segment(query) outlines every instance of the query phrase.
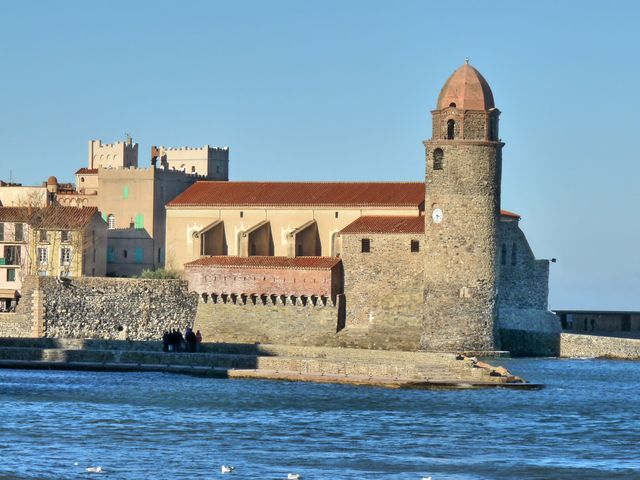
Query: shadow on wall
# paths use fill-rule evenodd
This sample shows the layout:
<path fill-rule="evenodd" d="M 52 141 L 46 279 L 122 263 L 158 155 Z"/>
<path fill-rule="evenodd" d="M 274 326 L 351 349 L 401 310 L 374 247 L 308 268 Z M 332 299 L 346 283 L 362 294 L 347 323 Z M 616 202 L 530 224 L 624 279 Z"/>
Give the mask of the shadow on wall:
<path fill-rule="evenodd" d="M 499 331 L 501 345 L 501 349 L 509 351 L 513 357 L 556 357 L 560 355 L 560 332 L 546 332 L 510 329 L 501 329 Z"/>

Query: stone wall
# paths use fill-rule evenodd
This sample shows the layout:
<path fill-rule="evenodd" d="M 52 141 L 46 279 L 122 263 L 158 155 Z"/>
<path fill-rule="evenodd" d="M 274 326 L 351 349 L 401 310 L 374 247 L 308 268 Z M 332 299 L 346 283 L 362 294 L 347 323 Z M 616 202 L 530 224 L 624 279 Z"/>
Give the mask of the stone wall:
<path fill-rule="evenodd" d="M 562 333 L 560 336 L 560 356 L 569 358 L 584 357 L 608 358 L 623 359 L 632 359 L 636 360 L 640 359 L 640 339 L 580 334 Z"/>
<path fill-rule="evenodd" d="M 414 325 L 416 319 L 422 317 L 422 287 L 424 267 L 423 252 L 425 243 L 423 234 L 363 234 L 342 234 L 342 257 L 344 272 L 344 288 L 346 299 L 346 326 L 368 326 L 393 323 L 398 330 L 402 331 L 404 323 Z M 364 237 L 370 240 L 370 253 L 361 253 L 361 241 Z M 410 252 L 411 240 L 419 240 L 420 252 Z"/>
<path fill-rule="evenodd" d="M 21 296 L 15 312 L 9 313 L 0 313 L 0 338 L 5 337 L 33 337 L 38 336 L 41 332 L 41 325 L 39 321 L 39 314 L 41 310 L 39 307 L 39 293 L 37 290 L 37 277 L 33 277 L 27 276 L 22 283 Z"/>
<path fill-rule="evenodd" d="M 215 295 L 205 299 L 201 298 L 198 304 L 194 328 L 201 331 L 204 342 L 245 343 L 268 343 L 292 345 L 322 345 L 331 344 L 337 332 L 343 325 L 344 311 L 344 295 L 338 295 L 335 302 L 330 298 L 324 297 L 306 299 L 288 296 L 277 296 Z"/>
<path fill-rule="evenodd" d="M 56 278 L 42 277 L 38 279 L 42 297 L 44 332 L 46 337 L 89 338 L 133 340 L 155 340 L 160 339 L 164 330 L 176 328 L 183 330 L 188 325 L 192 325 L 195 318 L 197 303 L 197 295 L 187 293 L 186 282 L 178 280 L 154 280 L 107 278 L 73 278 L 70 282 L 59 283 Z"/>

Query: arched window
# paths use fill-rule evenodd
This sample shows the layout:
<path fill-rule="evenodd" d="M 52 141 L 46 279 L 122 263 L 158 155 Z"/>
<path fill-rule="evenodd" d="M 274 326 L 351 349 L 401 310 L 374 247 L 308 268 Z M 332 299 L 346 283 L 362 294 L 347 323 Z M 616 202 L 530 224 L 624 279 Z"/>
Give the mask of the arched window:
<path fill-rule="evenodd" d="M 115 217 L 113 214 L 109 214 L 107 217 L 108 229 L 115 229 Z"/>
<path fill-rule="evenodd" d="M 434 150 L 433 155 L 433 170 L 442 170 L 443 168 L 443 162 L 444 154 L 442 149 L 438 148 Z"/>
<path fill-rule="evenodd" d="M 507 249 L 506 244 L 503 243 L 501 247 L 501 263 L 502 265 L 506 265 L 507 251 Z"/>
<path fill-rule="evenodd" d="M 511 259 L 511 263 L 514 267 L 516 265 L 517 261 L 517 246 L 515 242 L 514 242 L 512 246 Z"/>
<path fill-rule="evenodd" d="M 447 139 L 451 140 L 455 138 L 455 120 L 451 119 L 447 121 Z"/>
<path fill-rule="evenodd" d="M 452 103 L 450 103 L 449 107 L 454 108 L 456 107 L 456 105 L 453 101 Z"/>

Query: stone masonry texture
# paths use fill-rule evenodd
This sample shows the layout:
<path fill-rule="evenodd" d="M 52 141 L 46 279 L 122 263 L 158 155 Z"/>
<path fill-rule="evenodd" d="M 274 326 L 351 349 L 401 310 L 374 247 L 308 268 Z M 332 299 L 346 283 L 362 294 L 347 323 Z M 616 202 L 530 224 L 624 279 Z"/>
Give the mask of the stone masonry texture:
<path fill-rule="evenodd" d="M 187 325 L 193 325 L 197 306 L 197 295 L 188 293 L 185 282 L 178 280 L 157 280 L 102 278 L 90 277 L 73 279 L 69 282 L 60 283 L 56 278 L 42 277 L 39 281 L 42 296 L 45 333 L 47 337 L 90 338 L 132 340 L 157 340 L 161 338 L 164 331 L 175 328 L 183 331 Z"/>

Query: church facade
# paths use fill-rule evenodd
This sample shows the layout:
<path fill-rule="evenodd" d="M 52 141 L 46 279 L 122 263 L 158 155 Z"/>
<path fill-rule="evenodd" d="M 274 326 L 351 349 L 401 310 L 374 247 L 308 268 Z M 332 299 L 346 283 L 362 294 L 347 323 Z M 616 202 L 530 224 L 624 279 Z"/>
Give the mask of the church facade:
<path fill-rule="evenodd" d="M 437 351 L 494 351 L 504 347 L 501 337 L 512 331 L 549 333 L 555 331 L 557 320 L 547 309 L 549 261 L 536 259 L 519 225 L 520 216 L 500 208 L 502 145 L 499 135 L 499 116 L 489 84 L 476 69 L 467 63 L 454 72 L 442 88 L 432 118 L 432 138 L 425 142 L 426 182 L 197 182 L 167 204 L 167 254 L 183 272 L 191 287 L 206 301 L 260 305 L 318 305 L 319 299 L 329 297 L 337 312 L 335 336 L 353 340 L 341 344 L 378 348 Z M 219 324 L 238 312 L 222 307 L 212 312 Z M 269 335 L 258 327 L 255 341 L 269 341 Z M 328 337 L 326 344 L 340 344 Z M 223 336 L 214 340 L 233 340 Z"/>

